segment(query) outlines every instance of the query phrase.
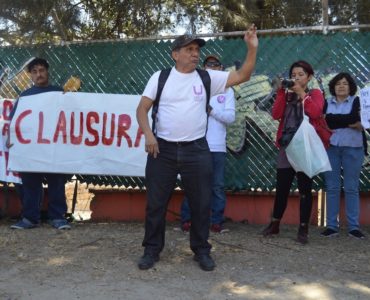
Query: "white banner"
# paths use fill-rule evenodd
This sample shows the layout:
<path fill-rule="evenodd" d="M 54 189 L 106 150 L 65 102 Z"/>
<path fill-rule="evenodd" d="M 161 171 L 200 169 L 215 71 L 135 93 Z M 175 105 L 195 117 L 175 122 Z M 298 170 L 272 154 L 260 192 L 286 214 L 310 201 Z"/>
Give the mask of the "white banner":
<path fill-rule="evenodd" d="M 370 87 L 368 87 L 360 90 L 360 94 L 361 112 L 361 120 L 362 126 L 366 129 L 370 128 Z"/>
<path fill-rule="evenodd" d="M 111 175 L 134 176 L 144 176 L 146 158 L 144 137 L 136 121 L 136 108 L 140 99 L 140 95 L 80 93 L 49 92 L 20 98 L 18 106 L 10 127 L 10 141 L 14 144 L 10 149 L 8 169 L 18 171 L 46 172 L 57 173 Z"/>
<path fill-rule="evenodd" d="M 1 132 L 0 139 L 0 181 L 7 182 L 20 183 L 21 181 L 19 175 L 15 172 L 11 172 L 7 170 L 8 160 L 9 154 L 8 150 L 6 146 L 6 142 L 8 134 L 10 122 L 10 113 L 13 107 L 14 100 L 10 99 L 6 99 L 0 98 L 0 128 Z"/>

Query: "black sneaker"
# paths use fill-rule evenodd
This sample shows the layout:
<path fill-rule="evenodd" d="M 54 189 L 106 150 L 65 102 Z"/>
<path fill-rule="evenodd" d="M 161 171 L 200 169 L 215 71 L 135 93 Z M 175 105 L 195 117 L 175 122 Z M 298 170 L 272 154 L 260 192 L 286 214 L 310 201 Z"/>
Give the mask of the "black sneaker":
<path fill-rule="evenodd" d="M 330 228 L 327 228 L 319 234 L 322 236 L 327 237 L 335 237 L 339 235 L 340 234 L 336 231 Z"/>
<path fill-rule="evenodd" d="M 201 269 L 205 271 L 210 271 L 214 270 L 215 266 L 216 266 L 214 261 L 209 254 L 195 254 L 194 256 L 194 260 L 197 261 Z"/>
<path fill-rule="evenodd" d="M 159 257 L 158 255 L 154 255 L 147 253 L 140 258 L 140 259 L 138 263 L 138 268 L 141 270 L 146 270 L 151 268 L 154 266 L 155 262 L 157 262 L 159 261 Z"/>
<path fill-rule="evenodd" d="M 348 232 L 348 235 L 355 238 L 360 239 L 365 239 L 365 237 L 362 233 L 361 231 L 356 229 L 357 230 L 352 230 Z"/>

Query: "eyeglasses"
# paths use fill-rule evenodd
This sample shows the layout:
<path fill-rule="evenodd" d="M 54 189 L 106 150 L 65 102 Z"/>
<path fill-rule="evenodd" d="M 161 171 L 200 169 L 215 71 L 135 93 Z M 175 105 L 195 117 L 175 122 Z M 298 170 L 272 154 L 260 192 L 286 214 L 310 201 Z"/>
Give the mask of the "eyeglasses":
<path fill-rule="evenodd" d="M 206 62 L 205 65 L 205 66 L 210 67 L 220 67 L 221 65 L 221 63 L 217 61 L 208 61 L 210 62 Z"/>

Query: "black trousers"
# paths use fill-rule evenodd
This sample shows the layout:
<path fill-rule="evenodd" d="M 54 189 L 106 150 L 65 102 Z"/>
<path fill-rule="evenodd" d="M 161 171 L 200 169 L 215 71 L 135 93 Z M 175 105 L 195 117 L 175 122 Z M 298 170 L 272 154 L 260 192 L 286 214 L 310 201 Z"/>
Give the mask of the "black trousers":
<path fill-rule="evenodd" d="M 178 174 L 180 174 L 182 183 L 186 194 L 188 198 L 191 211 L 190 247 L 194 253 L 210 253 L 211 246 L 208 242 L 210 218 L 212 171 L 212 160 L 207 141 L 204 138 L 192 142 L 176 143 L 158 139 L 159 151 L 157 158 L 148 155 L 146 167 L 146 176 L 147 200 L 145 226 L 145 236 L 142 244 L 145 248 L 145 253 L 158 254 L 162 251 L 165 243 L 165 220 L 168 203 L 170 199 L 175 186 Z"/>
<path fill-rule="evenodd" d="M 297 182 L 298 188 L 300 195 L 300 223 L 309 223 L 312 207 L 312 179 L 302 172 L 295 172 L 293 168 L 278 168 L 276 178 L 276 195 L 274 203 L 273 214 L 273 218 L 278 219 L 282 218 L 286 208 L 291 186 L 295 176 L 297 177 Z"/>

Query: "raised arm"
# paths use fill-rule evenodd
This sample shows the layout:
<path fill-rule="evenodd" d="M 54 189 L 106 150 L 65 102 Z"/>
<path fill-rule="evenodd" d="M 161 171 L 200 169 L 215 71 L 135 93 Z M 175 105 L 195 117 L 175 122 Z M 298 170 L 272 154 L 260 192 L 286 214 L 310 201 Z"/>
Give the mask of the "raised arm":
<path fill-rule="evenodd" d="M 248 48 L 246 58 L 242 65 L 240 69 L 230 72 L 227 82 L 226 87 L 230 87 L 247 81 L 249 80 L 254 69 L 256 61 L 258 44 L 257 31 L 256 27 L 253 23 L 245 33 L 244 40 Z"/>
<path fill-rule="evenodd" d="M 159 152 L 158 144 L 156 139 L 152 131 L 150 126 L 148 117 L 148 113 L 151 108 L 153 104 L 153 102 L 150 98 L 143 96 L 141 99 L 136 111 L 136 115 L 138 123 L 145 136 L 145 151 L 147 152 L 155 158 Z"/>

